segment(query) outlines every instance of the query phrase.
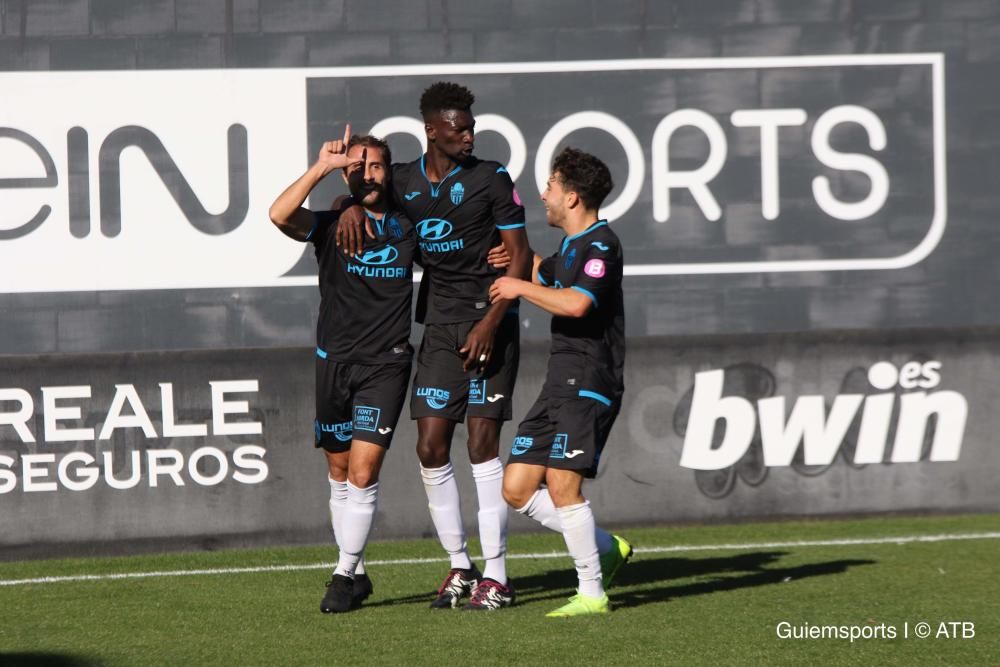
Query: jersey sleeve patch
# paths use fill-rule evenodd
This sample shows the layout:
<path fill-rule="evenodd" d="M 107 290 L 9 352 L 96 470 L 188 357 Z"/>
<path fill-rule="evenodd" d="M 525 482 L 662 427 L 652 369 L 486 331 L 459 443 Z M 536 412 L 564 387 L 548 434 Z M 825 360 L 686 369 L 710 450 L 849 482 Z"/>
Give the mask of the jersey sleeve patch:
<path fill-rule="evenodd" d="M 594 258 L 587 261 L 584 267 L 584 273 L 592 278 L 602 278 L 606 272 L 605 262 L 601 259 Z"/>

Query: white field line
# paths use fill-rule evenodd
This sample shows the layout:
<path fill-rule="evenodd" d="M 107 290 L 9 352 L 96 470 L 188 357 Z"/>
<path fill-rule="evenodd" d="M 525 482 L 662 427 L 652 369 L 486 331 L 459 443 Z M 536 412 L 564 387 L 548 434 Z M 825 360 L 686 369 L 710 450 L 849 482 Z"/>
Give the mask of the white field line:
<path fill-rule="evenodd" d="M 650 547 L 637 547 L 635 553 L 646 554 L 730 550 L 740 551 L 764 548 L 783 548 L 825 546 L 846 546 L 920 543 L 971 540 L 1000 539 L 1000 532 L 977 532 L 973 533 L 904 536 L 873 538 L 855 538 L 831 540 L 806 540 L 798 541 L 685 545 Z M 306 564 L 182 570 L 116 573 L 111 574 L 58 576 L 11 580 L 0 580 L 0 586 L 10 586 L 72 582 L 119 580 L 185 576 L 283 572 L 332 569 L 336 562 Z M 420 558 L 377 560 L 366 561 L 367 565 L 386 566 L 443 563 L 447 558 Z M 509 559 L 544 559 L 568 557 L 568 553 L 554 551 L 535 553 L 508 554 Z"/>

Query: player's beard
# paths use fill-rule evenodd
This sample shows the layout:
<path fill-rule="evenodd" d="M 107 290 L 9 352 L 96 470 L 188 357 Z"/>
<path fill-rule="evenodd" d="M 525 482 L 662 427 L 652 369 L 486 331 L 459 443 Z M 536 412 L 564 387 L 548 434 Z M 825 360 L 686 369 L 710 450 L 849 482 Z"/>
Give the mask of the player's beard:
<path fill-rule="evenodd" d="M 369 186 L 365 185 L 355 188 L 351 188 L 352 197 L 366 207 L 370 207 L 378 205 L 383 201 L 384 193 L 384 185 L 375 183 Z"/>

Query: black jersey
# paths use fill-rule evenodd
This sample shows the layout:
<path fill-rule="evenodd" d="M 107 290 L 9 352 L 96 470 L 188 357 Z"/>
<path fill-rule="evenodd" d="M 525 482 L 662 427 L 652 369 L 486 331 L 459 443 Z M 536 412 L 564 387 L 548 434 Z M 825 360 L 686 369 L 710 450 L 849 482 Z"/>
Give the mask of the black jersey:
<path fill-rule="evenodd" d="M 623 390 L 623 369 L 625 349 L 624 310 L 622 289 L 623 257 L 619 239 L 604 220 L 595 223 L 580 233 L 564 238 L 559 251 L 541 262 L 538 271 L 539 282 L 549 287 L 575 289 L 587 295 L 594 304 L 583 318 L 553 316 L 551 322 L 552 345 L 546 385 L 554 389 L 561 388 L 576 393 L 595 392 L 608 399 L 619 398 Z"/>
<path fill-rule="evenodd" d="M 370 215 L 377 238 L 372 239 L 365 235 L 363 249 L 359 256 L 349 257 L 336 247 L 335 232 L 338 216 L 332 212 L 315 212 L 315 226 L 306 239 L 314 244 L 319 265 L 320 311 L 317 329 L 317 355 L 340 362 L 372 364 L 411 360 L 412 349 L 409 343 L 412 293 L 412 267 L 416 249 L 416 239 L 412 223 L 401 213 L 389 212 L 380 221 Z"/>
<path fill-rule="evenodd" d="M 490 305 L 488 291 L 499 272 L 487 264 L 488 249 L 500 243 L 499 230 L 522 228 L 525 224 L 525 213 L 507 170 L 499 163 L 470 157 L 436 184 L 427 179 L 423 156 L 414 162 L 392 165 L 392 181 L 397 203 L 415 223 L 421 260 L 424 271 L 417 308 L 417 321 L 424 323 L 444 324 L 480 320 Z"/>

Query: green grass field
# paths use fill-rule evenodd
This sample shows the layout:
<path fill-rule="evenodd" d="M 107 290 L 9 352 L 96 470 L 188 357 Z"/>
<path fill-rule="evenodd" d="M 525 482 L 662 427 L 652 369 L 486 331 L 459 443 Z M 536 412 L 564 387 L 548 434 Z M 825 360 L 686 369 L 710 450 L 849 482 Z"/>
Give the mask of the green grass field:
<path fill-rule="evenodd" d="M 576 580 L 569 557 L 551 555 L 565 548 L 556 534 L 511 535 L 509 571 L 520 596 L 516 607 L 489 614 L 429 610 L 427 606 L 447 566 L 436 543 L 426 540 L 373 543 L 367 551 L 376 594 L 358 612 L 323 616 L 318 609 L 333 549 L 318 547 L 195 553 L 119 558 L 0 563 L 0 664 L 133 665 L 162 664 L 579 664 L 1000 664 L 1000 573 L 995 563 L 1000 546 L 1000 515 L 763 523 L 737 525 L 626 529 L 621 531 L 639 550 L 609 593 L 615 610 L 606 617 L 547 619 L 543 615 L 570 595 Z M 896 639 L 778 639 L 776 626 L 783 621 L 793 625 L 892 626 Z M 298 569 L 19 583 L 23 579 L 261 567 L 302 567 Z M 967 639 L 938 636 L 942 622 L 972 622 L 975 636 Z M 971 535 L 975 538 L 902 542 L 905 537 Z M 933 634 L 924 640 L 915 636 L 918 622 L 929 622 Z M 787 544 L 856 539 L 848 544 Z"/>

